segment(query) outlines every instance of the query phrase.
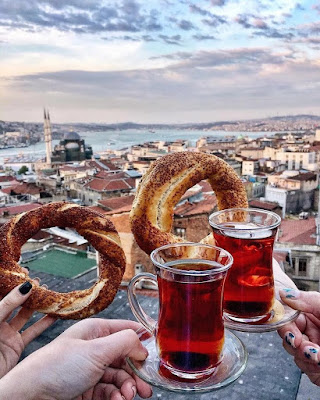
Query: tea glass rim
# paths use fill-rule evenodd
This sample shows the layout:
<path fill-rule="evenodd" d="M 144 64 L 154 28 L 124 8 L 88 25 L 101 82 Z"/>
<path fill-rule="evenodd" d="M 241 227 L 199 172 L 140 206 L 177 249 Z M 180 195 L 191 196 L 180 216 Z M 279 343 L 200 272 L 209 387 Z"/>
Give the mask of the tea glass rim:
<path fill-rule="evenodd" d="M 268 225 L 254 226 L 247 227 L 243 226 L 236 227 L 225 227 L 230 231 L 240 231 L 238 230 L 247 231 L 256 231 L 276 228 L 280 225 L 281 221 L 281 217 L 277 214 L 271 211 L 254 208 L 228 208 L 230 209 L 225 209 L 214 212 L 209 215 L 209 222 L 212 228 L 223 229 L 223 223 L 216 223 L 212 221 L 213 216 L 215 217 L 227 212 L 239 212 L 243 211 L 248 212 L 254 212 L 266 215 L 268 214 L 273 216 L 276 221 L 272 224 Z"/>
<path fill-rule="evenodd" d="M 158 267 L 159 269 L 166 270 L 179 275 L 196 276 L 206 276 L 223 272 L 227 271 L 231 267 L 233 263 L 233 256 L 226 250 L 220 247 L 208 244 L 201 243 L 187 242 L 180 242 L 178 243 L 173 243 L 161 246 L 157 248 L 151 252 L 150 256 L 152 263 Z M 155 259 L 156 254 L 163 250 L 176 247 L 203 247 L 212 249 L 217 250 L 229 259 L 226 265 L 223 265 L 217 261 L 210 260 L 198 258 L 194 258 L 194 260 L 202 261 L 204 263 L 212 266 L 213 267 L 205 270 L 183 270 L 169 266 L 165 264 L 162 264 Z M 182 260 L 192 260 L 192 258 L 181 258 L 176 261 Z M 219 263 L 220 267 L 217 267 L 217 263 Z"/>

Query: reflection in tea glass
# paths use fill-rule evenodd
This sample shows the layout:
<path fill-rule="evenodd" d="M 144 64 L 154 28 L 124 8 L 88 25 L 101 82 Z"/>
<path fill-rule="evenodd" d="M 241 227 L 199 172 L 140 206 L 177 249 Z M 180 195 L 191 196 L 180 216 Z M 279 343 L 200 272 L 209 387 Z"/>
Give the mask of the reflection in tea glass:
<path fill-rule="evenodd" d="M 276 214 L 268 211 L 256 209 L 246 209 L 234 208 L 216 212 L 210 215 L 209 221 L 212 228 L 216 245 L 220 246 L 232 254 L 234 261 L 226 279 L 224 297 L 224 311 L 230 319 L 243 323 L 256 322 L 266 320 L 270 317 L 275 299 L 274 280 L 272 266 L 272 257 L 274 241 L 281 218 Z"/>
<path fill-rule="evenodd" d="M 160 373 L 166 376 L 170 376 L 189 380 L 202 379 L 211 375 L 221 360 L 224 341 L 223 307 L 223 288 L 227 271 L 232 265 L 232 256 L 226 251 L 214 246 L 191 243 L 179 243 L 160 247 L 151 253 L 151 259 L 155 268 L 156 276 L 148 273 L 139 274 L 132 279 L 128 288 L 129 303 L 135 316 L 155 337 L 160 363 Z M 158 285 L 159 295 L 159 314 L 158 321 L 154 321 L 143 311 L 138 302 L 135 291 L 137 286 L 142 280 Z"/>

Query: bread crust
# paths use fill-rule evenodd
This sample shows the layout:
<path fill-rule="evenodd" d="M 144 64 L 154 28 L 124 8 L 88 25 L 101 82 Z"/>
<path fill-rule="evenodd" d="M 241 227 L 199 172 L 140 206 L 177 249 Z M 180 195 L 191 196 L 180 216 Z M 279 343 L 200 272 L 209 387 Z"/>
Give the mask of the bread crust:
<path fill-rule="evenodd" d="M 140 248 L 149 254 L 157 247 L 171 243 L 182 242 L 181 238 L 174 236 L 171 232 L 173 220 L 174 207 L 187 190 L 202 180 L 207 179 L 216 195 L 219 210 L 229 208 L 247 208 L 248 204 L 246 192 L 242 182 L 231 166 L 218 157 L 204 153 L 184 151 L 168 154 L 153 162 L 139 184 L 130 215 L 131 229 Z M 212 237 L 203 239 L 207 243 L 214 242 Z"/>
<path fill-rule="evenodd" d="M 120 285 L 125 268 L 125 257 L 117 231 L 111 221 L 101 214 L 86 207 L 82 207 L 72 203 L 62 202 L 48 204 L 31 211 L 17 215 L 0 228 L 0 295 L 4 296 L 16 286 L 26 281 L 32 282 L 28 275 L 18 264 L 20 258 L 22 245 L 37 232 L 41 229 L 55 226 L 72 228 L 85 238 L 99 252 L 99 279 L 91 288 L 65 293 L 60 293 L 41 287 L 33 286 L 32 293 L 24 305 L 29 308 L 63 319 L 81 319 L 100 312 L 111 303 Z"/>

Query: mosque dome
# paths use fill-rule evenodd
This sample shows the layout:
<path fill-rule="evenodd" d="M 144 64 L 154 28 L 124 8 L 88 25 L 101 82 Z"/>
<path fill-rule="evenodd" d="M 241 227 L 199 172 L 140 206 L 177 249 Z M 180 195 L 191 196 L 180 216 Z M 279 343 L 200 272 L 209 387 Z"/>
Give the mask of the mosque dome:
<path fill-rule="evenodd" d="M 81 138 L 79 134 L 73 131 L 69 132 L 64 135 L 64 140 L 71 141 L 76 141 L 81 140 Z"/>
<path fill-rule="evenodd" d="M 67 143 L 65 146 L 66 149 L 69 150 L 79 150 L 79 146 L 78 143 L 72 142 L 71 143 Z"/>

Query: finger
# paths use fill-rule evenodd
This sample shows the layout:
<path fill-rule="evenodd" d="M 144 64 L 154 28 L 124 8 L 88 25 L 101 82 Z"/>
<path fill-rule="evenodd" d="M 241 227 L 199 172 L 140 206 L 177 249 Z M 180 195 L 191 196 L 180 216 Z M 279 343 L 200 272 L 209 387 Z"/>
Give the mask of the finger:
<path fill-rule="evenodd" d="M 291 307 L 297 310 L 304 311 L 302 312 L 313 314 L 316 318 L 320 318 L 320 292 L 306 292 L 295 289 L 289 288 L 281 289 L 279 292 L 282 300 Z"/>
<path fill-rule="evenodd" d="M 94 395 L 93 394 L 93 399 L 98 400 L 128 400 L 123 397 L 122 396 L 119 388 L 112 384 L 99 383 L 99 384 L 95 386 Z"/>
<path fill-rule="evenodd" d="M 10 320 L 9 324 L 14 330 L 19 331 L 26 323 L 31 317 L 34 311 L 34 310 L 29 309 L 24 307 L 22 307 L 16 315 Z"/>
<path fill-rule="evenodd" d="M 29 275 L 29 271 L 30 271 L 29 267 L 21 267 L 21 268 L 25 273 Z"/>
<path fill-rule="evenodd" d="M 147 350 L 143 346 L 140 341 L 137 335 L 132 329 L 126 329 L 121 331 L 114 333 L 108 336 L 95 339 L 88 342 L 88 345 L 91 346 L 91 351 L 104 362 L 107 366 L 111 364 L 116 360 L 120 358 L 130 357 L 136 360 L 145 360 L 148 354 Z"/>
<path fill-rule="evenodd" d="M 296 357 L 295 358 L 295 362 L 296 364 L 304 373 L 309 374 L 314 374 L 316 373 L 320 375 L 320 366 L 316 363 L 312 362 L 308 360 L 303 359 Z"/>
<path fill-rule="evenodd" d="M 103 383 L 113 384 L 114 385 L 121 390 L 122 395 L 128 400 L 134 398 L 137 393 L 136 382 L 129 373 L 122 369 L 118 369 L 109 367 L 106 370 L 103 376 L 100 381 Z"/>
<path fill-rule="evenodd" d="M 283 339 L 283 343 L 282 343 L 284 348 L 291 356 L 295 357 L 296 353 L 296 348 L 292 345 L 289 343 L 288 343 L 286 339 Z"/>
<path fill-rule="evenodd" d="M 21 333 L 21 336 L 25 346 L 27 345 L 38 336 L 46 329 L 54 323 L 57 319 L 58 318 L 52 317 L 47 315 L 42 318 L 36 322 L 31 326 Z"/>
<path fill-rule="evenodd" d="M 316 364 L 320 363 L 320 346 L 314 343 L 309 340 L 303 340 L 300 346 L 297 350 L 295 356 L 296 359 L 299 359 L 307 363 Z"/>
<path fill-rule="evenodd" d="M 114 385 L 118 388 L 120 388 L 121 393 L 127 400 L 135 398 L 136 394 L 143 398 L 148 398 L 152 396 L 152 390 L 149 384 L 143 381 L 132 373 L 132 370 L 127 371 L 123 369 L 119 369 L 108 367 L 100 381 L 103 383 L 110 383 Z"/>
<path fill-rule="evenodd" d="M 24 303 L 31 293 L 32 284 L 28 281 L 17 287 L 16 287 L 3 298 L 0 302 L 0 322 L 4 321 L 5 317 L 10 314 L 13 310 L 19 306 Z"/>
<path fill-rule="evenodd" d="M 284 342 L 295 349 L 295 348 L 299 347 L 302 339 L 302 332 L 304 332 L 306 324 L 306 318 L 304 314 L 301 314 L 296 321 L 295 322 L 291 322 L 278 329 L 278 334 L 280 335 Z"/>
<path fill-rule="evenodd" d="M 143 398 L 150 398 L 152 395 L 153 394 L 151 386 L 136 375 L 133 375 L 133 377 L 136 383 L 137 392 L 140 397 Z"/>
<path fill-rule="evenodd" d="M 112 365 L 113 368 L 114 366 L 118 369 L 122 369 L 127 372 L 127 374 L 131 376 L 134 379 L 136 388 L 137 388 L 137 392 L 141 398 L 150 398 L 152 395 L 152 390 L 151 386 L 136 375 L 135 375 L 133 371 L 129 365 L 126 360 L 117 359 Z"/>
<path fill-rule="evenodd" d="M 89 340 L 107 336 L 114 333 L 127 329 L 131 329 L 135 331 L 141 328 L 141 324 L 134 321 L 128 320 L 108 320 L 97 318 L 91 318 L 79 322 L 69 328 L 64 332 L 60 336 L 84 339 Z"/>

